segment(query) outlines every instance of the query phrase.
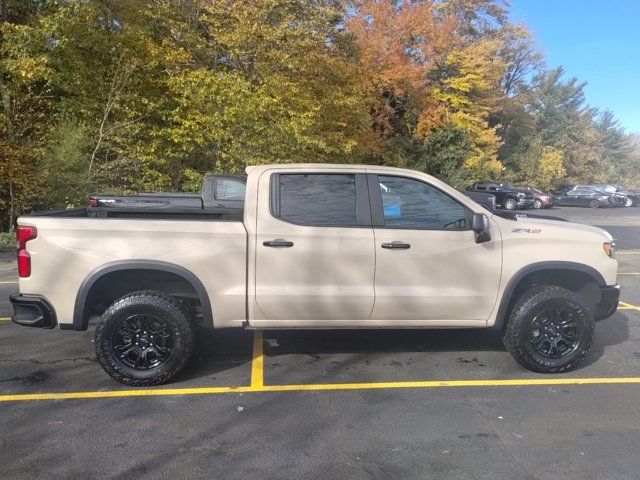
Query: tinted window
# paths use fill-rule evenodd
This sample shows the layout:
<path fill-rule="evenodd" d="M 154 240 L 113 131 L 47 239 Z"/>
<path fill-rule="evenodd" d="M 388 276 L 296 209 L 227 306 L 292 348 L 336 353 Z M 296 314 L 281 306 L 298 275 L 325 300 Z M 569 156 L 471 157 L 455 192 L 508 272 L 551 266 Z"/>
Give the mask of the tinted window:
<path fill-rule="evenodd" d="M 415 228 L 423 229 L 442 230 L 446 229 L 457 230 L 467 229 L 466 210 L 461 204 L 434 187 L 416 180 L 398 177 L 379 176 L 379 184 L 382 197 L 385 227 L 410 229 Z"/>
<path fill-rule="evenodd" d="M 279 217 L 286 220 L 306 225 L 329 226 L 357 226 L 356 209 L 356 198 L 355 175 L 337 174 L 281 174 L 279 182 Z"/>
<path fill-rule="evenodd" d="M 230 179 L 217 179 L 216 188 L 216 199 L 223 200 L 244 200 L 245 194 L 246 184 L 241 181 Z"/>

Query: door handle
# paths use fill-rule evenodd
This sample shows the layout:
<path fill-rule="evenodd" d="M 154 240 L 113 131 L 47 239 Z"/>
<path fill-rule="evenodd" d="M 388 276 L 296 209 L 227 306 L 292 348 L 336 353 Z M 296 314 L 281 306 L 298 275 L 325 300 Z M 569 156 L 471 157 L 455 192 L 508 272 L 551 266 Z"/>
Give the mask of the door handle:
<path fill-rule="evenodd" d="M 284 240 L 282 239 L 274 239 L 276 240 L 268 241 L 264 241 L 263 244 L 264 246 L 278 248 L 286 248 L 291 247 L 295 244 L 293 242 Z"/>
<path fill-rule="evenodd" d="M 392 241 L 394 242 L 386 243 L 382 243 L 382 248 L 391 249 L 408 249 L 412 246 L 410 244 L 399 241 Z"/>

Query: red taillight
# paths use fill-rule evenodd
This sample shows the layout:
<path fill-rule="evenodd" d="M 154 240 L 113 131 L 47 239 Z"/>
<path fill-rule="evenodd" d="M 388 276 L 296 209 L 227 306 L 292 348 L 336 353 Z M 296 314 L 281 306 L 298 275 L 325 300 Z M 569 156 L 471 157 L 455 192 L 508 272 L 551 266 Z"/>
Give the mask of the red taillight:
<path fill-rule="evenodd" d="M 30 226 L 19 226 L 16 231 L 17 237 L 17 256 L 19 277 L 24 278 L 29 277 L 31 273 L 31 261 L 29 253 L 26 250 L 26 243 L 30 240 L 37 238 L 37 228 Z"/>

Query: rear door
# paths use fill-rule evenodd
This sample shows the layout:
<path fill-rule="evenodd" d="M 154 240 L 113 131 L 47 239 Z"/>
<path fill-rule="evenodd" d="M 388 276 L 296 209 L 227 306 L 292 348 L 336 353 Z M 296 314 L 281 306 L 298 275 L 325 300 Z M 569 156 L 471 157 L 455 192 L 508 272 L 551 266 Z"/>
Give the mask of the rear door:
<path fill-rule="evenodd" d="M 502 266 L 501 239 L 497 225 L 492 223 L 492 241 L 476 244 L 474 233 L 470 228 L 471 211 L 451 196 L 433 185 L 415 178 L 392 175 L 369 175 L 369 179 L 376 252 L 375 305 L 371 320 L 384 321 L 408 325 L 433 324 L 440 326 L 475 326 L 483 324 L 489 317 L 496 303 Z"/>
<path fill-rule="evenodd" d="M 329 171 L 325 168 L 316 172 L 295 170 L 266 170 L 259 179 L 255 273 L 255 301 L 257 306 L 251 321 L 257 325 L 293 326 L 297 327 L 331 325 L 369 319 L 374 305 L 374 271 L 375 267 L 374 238 L 370 220 L 370 208 L 365 174 L 363 170 L 348 169 Z"/>

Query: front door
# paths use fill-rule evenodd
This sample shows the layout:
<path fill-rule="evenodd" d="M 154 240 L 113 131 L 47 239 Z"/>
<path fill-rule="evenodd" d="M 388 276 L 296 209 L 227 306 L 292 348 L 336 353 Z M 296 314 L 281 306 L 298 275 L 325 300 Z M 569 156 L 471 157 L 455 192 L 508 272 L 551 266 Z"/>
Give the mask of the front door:
<path fill-rule="evenodd" d="M 476 243 L 474 233 L 470 228 L 470 210 L 455 199 L 434 186 L 414 178 L 386 175 L 369 175 L 369 188 L 371 195 L 376 255 L 375 292 L 376 300 L 371 320 L 388 320 L 409 325 L 427 323 L 456 326 L 477 326 L 488 319 L 496 303 L 501 273 L 501 243 L 497 225 L 492 222 L 492 240 L 484 243 Z"/>
<path fill-rule="evenodd" d="M 375 255 L 365 172 L 351 169 L 327 173 L 326 168 L 317 173 L 307 170 L 303 173 L 278 169 L 262 175 L 259 181 L 259 196 L 256 231 L 255 292 L 256 311 L 251 321 L 257 325 L 304 326 L 342 325 L 352 321 L 369 319 L 373 308 Z"/>

